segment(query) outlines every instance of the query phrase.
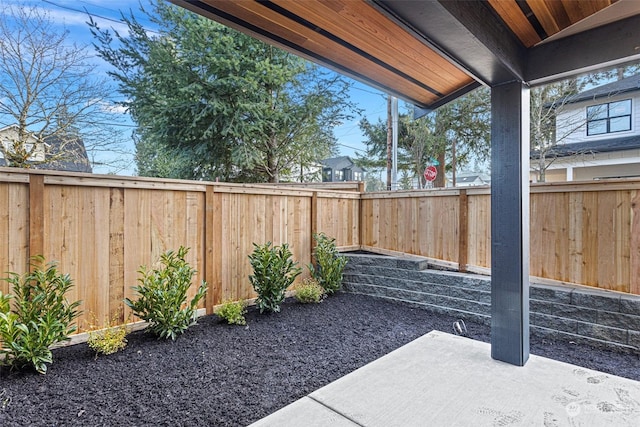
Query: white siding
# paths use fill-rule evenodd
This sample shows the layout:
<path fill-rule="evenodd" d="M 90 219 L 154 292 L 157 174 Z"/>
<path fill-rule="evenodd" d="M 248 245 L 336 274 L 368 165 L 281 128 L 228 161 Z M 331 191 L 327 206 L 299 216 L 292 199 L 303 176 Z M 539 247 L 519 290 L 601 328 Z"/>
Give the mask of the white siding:
<path fill-rule="evenodd" d="M 606 98 L 602 98 L 566 105 L 562 111 L 556 116 L 556 142 L 564 144 L 584 142 L 594 140 L 601 140 L 636 135 L 640 134 L 640 93 L 630 93 L 617 96 L 613 96 Z M 596 105 L 604 103 L 624 100 L 627 99 L 632 99 L 632 110 L 631 131 L 618 132 L 606 134 L 587 136 L 586 125 L 586 110 L 588 106 Z"/>

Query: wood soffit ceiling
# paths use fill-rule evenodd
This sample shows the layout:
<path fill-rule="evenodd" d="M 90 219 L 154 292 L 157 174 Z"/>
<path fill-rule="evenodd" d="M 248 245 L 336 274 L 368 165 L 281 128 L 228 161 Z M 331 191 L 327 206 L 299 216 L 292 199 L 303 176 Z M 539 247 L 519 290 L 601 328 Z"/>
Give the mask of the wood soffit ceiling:
<path fill-rule="evenodd" d="M 275 0 L 267 1 L 245 0 L 173 0 L 176 4 L 275 45 L 400 97 L 421 107 L 435 107 L 484 83 L 476 74 L 446 53 L 405 19 L 393 14 L 394 2 L 381 0 Z M 619 0 L 487 0 L 479 2 L 506 31 L 523 51 L 536 45 L 548 38 L 606 8 Z M 413 7 L 405 0 L 404 7 Z M 445 8 L 452 6 L 440 1 Z"/>

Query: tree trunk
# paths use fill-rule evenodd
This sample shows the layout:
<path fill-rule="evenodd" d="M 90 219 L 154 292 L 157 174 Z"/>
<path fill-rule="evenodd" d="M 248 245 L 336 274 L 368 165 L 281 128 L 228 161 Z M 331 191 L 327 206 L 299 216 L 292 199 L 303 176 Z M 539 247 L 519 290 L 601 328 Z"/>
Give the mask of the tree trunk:
<path fill-rule="evenodd" d="M 443 152 L 439 154 L 437 159 L 439 163 L 437 167 L 437 174 L 436 179 L 434 182 L 434 187 L 438 188 L 442 188 L 445 187 L 445 153 Z"/>
<path fill-rule="evenodd" d="M 455 187 L 456 185 L 456 142 L 454 139 L 452 146 L 452 186 Z"/>

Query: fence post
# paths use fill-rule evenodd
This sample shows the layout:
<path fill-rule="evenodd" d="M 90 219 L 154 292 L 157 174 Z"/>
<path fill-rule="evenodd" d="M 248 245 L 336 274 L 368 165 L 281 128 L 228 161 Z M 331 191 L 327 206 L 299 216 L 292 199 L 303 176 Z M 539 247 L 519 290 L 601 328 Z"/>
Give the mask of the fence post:
<path fill-rule="evenodd" d="M 358 214 L 358 245 L 360 249 L 363 249 L 364 241 L 364 229 L 363 225 L 365 222 L 363 206 L 364 204 L 363 199 L 363 195 L 365 191 L 365 183 L 360 181 L 359 185 Z"/>
<path fill-rule="evenodd" d="M 630 276 L 631 280 L 629 292 L 633 294 L 640 295 L 640 190 L 635 190 L 635 196 L 631 199 L 632 219 L 630 234 Z"/>
<path fill-rule="evenodd" d="M 311 223 L 310 221 L 311 226 L 310 251 L 310 257 L 311 263 L 314 263 L 315 261 L 313 254 L 314 247 L 315 245 L 315 241 L 313 237 L 318 231 L 318 217 L 317 219 L 318 211 L 318 202 L 317 191 L 313 191 L 311 199 L 311 210 L 310 208 L 311 216 Z"/>
<path fill-rule="evenodd" d="M 44 252 L 44 175 L 31 174 L 29 177 L 29 257 L 40 255 L 45 255 Z"/>
<path fill-rule="evenodd" d="M 466 189 L 459 189 L 459 223 L 458 230 L 459 234 L 458 255 L 459 272 L 467 272 L 468 250 L 468 198 Z"/>
<path fill-rule="evenodd" d="M 213 314 L 213 307 L 222 302 L 221 287 L 218 279 L 220 276 L 219 268 L 221 264 L 218 259 L 221 255 L 219 241 L 221 238 L 221 222 L 220 207 L 218 207 L 216 216 L 216 204 L 215 189 L 214 185 L 207 185 L 205 196 L 205 247 L 204 278 L 208 285 L 208 291 L 205 298 L 205 306 L 207 314 Z"/>

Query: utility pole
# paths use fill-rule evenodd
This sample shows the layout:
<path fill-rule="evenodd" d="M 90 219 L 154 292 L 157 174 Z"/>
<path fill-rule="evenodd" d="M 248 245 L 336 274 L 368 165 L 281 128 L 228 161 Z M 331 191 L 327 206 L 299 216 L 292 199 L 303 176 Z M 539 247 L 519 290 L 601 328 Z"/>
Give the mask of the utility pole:
<path fill-rule="evenodd" d="M 391 184 L 392 190 L 398 190 L 397 164 L 398 142 L 399 129 L 398 124 L 398 100 L 395 96 L 391 98 L 392 129 L 392 179 Z"/>
<path fill-rule="evenodd" d="M 392 141 L 393 137 L 392 132 L 392 125 L 391 102 L 391 97 L 392 96 L 388 95 L 387 100 L 387 184 L 387 189 L 389 192 L 392 188 Z"/>

